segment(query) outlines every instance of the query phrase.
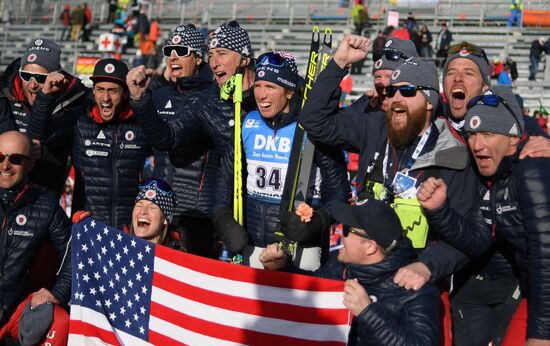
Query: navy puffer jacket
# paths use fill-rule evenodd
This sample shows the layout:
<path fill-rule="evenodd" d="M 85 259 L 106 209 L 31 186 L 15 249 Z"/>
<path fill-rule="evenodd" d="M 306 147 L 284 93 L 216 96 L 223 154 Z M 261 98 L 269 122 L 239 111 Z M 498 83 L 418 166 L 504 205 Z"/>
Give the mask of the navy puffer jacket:
<path fill-rule="evenodd" d="M 225 173 L 216 174 L 216 181 L 205 186 L 204 182 L 214 175 L 214 171 L 210 166 L 206 167 L 200 200 L 196 206 L 191 206 L 203 211 L 208 203 L 203 203 L 201 199 L 216 191 L 214 198 L 216 202 L 231 200 L 231 192 L 221 192 L 218 188 L 222 183 L 223 176 L 232 175 L 233 165 L 226 153 L 230 151 L 233 144 L 231 140 L 233 131 L 234 121 L 232 105 L 219 99 L 219 91 L 212 81 L 201 78 L 195 78 L 186 81 L 186 87 L 179 92 L 171 91 L 172 107 L 178 107 L 174 114 L 166 114 L 166 116 L 173 116 L 173 121 L 165 121 L 159 112 L 157 96 L 148 91 L 140 101 L 131 100 L 130 104 L 135 113 L 137 121 L 141 126 L 150 143 L 158 150 L 169 151 L 171 161 L 174 166 L 185 166 L 192 162 L 196 162 L 205 151 L 211 149 L 211 142 L 218 153 L 220 160 L 208 157 L 210 163 L 219 162 L 219 169 Z M 216 189 L 208 191 L 215 182 Z M 162 107 L 166 108 L 166 102 Z M 197 85 L 188 84 L 192 82 Z M 160 89 L 168 91 L 171 89 Z"/>
<path fill-rule="evenodd" d="M 73 210 L 87 210 L 97 219 L 107 224 L 120 229 L 125 225 L 130 223 L 132 210 L 142 175 L 145 159 L 153 152 L 141 128 L 136 122 L 135 118 L 129 108 L 123 110 L 118 120 L 103 123 L 97 111 L 98 106 L 94 105 L 87 114 L 83 114 L 78 120 L 75 128 L 73 149 L 72 156 L 76 174 Z"/>
<path fill-rule="evenodd" d="M 64 190 L 65 180 L 68 174 L 68 157 L 70 153 L 70 148 L 67 144 L 66 139 L 71 132 L 78 116 L 85 111 L 87 89 L 79 79 L 63 72 L 68 80 L 68 85 L 58 93 L 48 95 L 38 92 L 32 109 L 27 103 L 21 87 L 22 82 L 18 74 L 20 58 L 11 63 L 5 72 L 0 97 L 0 133 L 10 130 L 17 130 L 26 134 L 32 139 L 40 139 L 42 147 L 42 156 L 36 163 L 30 174 L 30 180 L 46 187 L 60 195 Z"/>
<path fill-rule="evenodd" d="M 404 289 L 393 282 L 393 278 L 398 269 L 410 263 L 416 259 L 416 254 L 406 237 L 403 245 L 388 255 L 380 262 L 370 265 L 345 265 L 337 261 L 337 253 L 332 253 L 327 263 L 313 273 L 315 276 L 333 279 L 356 279 L 363 286 L 373 302 L 368 305 L 353 321 L 349 337 L 348 345 L 414 345 L 423 346 L 439 344 L 441 303 L 438 289 L 434 283 L 430 282 L 417 291 Z"/>
<path fill-rule="evenodd" d="M 62 304 L 66 304 L 70 299 L 71 281 L 70 241 L 71 231 L 71 224 L 66 215 L 59 205 L 59 199 L 45 188 L 31 183 L 15 191 L 7 191 L 0 189 L 3 205 L 11 205 L 6 209 L 0 206 L 0 216 L 3 221 L 0 231 L 0 268 L 2 275 L 0 282 L 0 325 L 4 324 L 9 316 L 17 306 L 31 291 L 29 270 L 38 252 L 44 243 L 49 241 L 56 249 L 62 261 L 61 267 L 56 282 L 53 287 L 49 288 L 53 295 L 60 300 Z M 5 200 L 5 195 L 13 194 L 9 202 Z"/>
<path fill-rule="evenodd" d="M 220 159 L 213 140 L 206 136 L 196 140 L 193 144 L 185 147 L 179 146 L 170 152 L 161 150 L 154 150 L 155 163 L 153 175 L 170 183 L 178 198 L 178 204 L 174 212 L 175 216 L 200 217 L 208 217 L 211 213 L 214 201 L 214 195 L 217 176 L 220 164 Z M 207 71 L 196 76 L 178 79 L 175 84 L 152 91 L 152 98 L 158 113 L 165 122 L 172 122 L 179 117 L 186 116 L 186 103 L 191 102 L 189 98 L 194 92 L 215 93 L 216 89 L 211 87 L 211 74 Z M 203 107 L 207 113 L 209 105 L 204 102 L 196 106 Z M 203 66 L 201 71 L 208 70 L 208 66 Z M 207 80 L 203 75 L 210 76 Z"/>

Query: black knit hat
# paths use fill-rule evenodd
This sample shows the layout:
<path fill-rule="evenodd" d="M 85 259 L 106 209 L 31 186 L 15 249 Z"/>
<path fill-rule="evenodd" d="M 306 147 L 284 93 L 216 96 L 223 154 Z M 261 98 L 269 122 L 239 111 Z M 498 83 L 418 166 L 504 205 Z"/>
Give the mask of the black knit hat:
<path fill-rule="evenodd" d="M 99 82 L 103 80 L 111 81 L 121 85 L 126 86 L 126 77 L 128 73 L 128 69 L 127 65 L 123 61 L 111 58 L 107 58 L 98 61 L 94 68 L 93 75 L 89 78 L 95 83 Z"/>
<path fill-rule="evenodd" d="M 230 22 L 217 28 L 211 36 L 209 44 L 209 49 L 220 48 L 226 48 L 234 51 L 246 57 L 250 57 L 252 52 L 251 44 L 249 36 L 246 30 L 242 29 L 236 21 L 230 21 Z"/>

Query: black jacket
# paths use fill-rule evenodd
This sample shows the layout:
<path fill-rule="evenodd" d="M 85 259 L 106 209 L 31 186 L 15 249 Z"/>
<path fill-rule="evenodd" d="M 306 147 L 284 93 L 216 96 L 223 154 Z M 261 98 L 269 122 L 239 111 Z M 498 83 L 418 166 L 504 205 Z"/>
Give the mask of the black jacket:
<path fill-rule="evenodd" d="M 97 111 L 97 106 L 93 105 L 89 111 L 78 119 L 74 132 L 72 157 L 75 168 L 75 184 L 73 206 L 73 210 L 87 210 L 97 219 L 113 227 L 120 229 L 125 225 L 130 223 L 132 211 L 146 157 L 151 154 L 152 150 L 141 128 L 137 123 L 129 107 L 123 111 L 120 119 L 103 123 Z"/>
<path fill-rule="evenodd" d="M 309 94 L 307 101 L 298 118 L 310 136 L 316 140 L 331 145 L 336 145 L 342 149 L 360 153 L 359 168 L 357 175 L 358 192 L 362 191 L 367 175 L 367 168 L 372 161 L 376 153 L 386 146 L 387 134 L 385 114 L 381 112 L 372 112 L 367 115 L 358 107 L 350 107 L 345 110 L 338 110 L 339 90 L 338 85 L 347 72 L 331 61 L 320 75 Z M 411 174 L 417 177 L 417 186 L 430 176 L 442 178 L 448 185 L 451 207 L 461 215 L 472 215 L 481 231 L 486 231 L 483 219 L 478 217 L 479 204 L 471 203 L 476 200 L 478 180 L 468 160 L 466 149 L 444 119 L 438 118 L 432 124 L 432 130 L 427 143 L 411 169 Z M 469 257 L 442 241 L 433 241 L 423 252 L 419 259 L 431 270 L 433 278 L 440 278 L 449 275 L 467 263 Z M 390 147 L 389 159 L 397 165 L 396 170 L 402 170 L 416 146 L 418 139 L 402 150 L 394 150 Z M 432 239 L 437 239 L 436 230 L 432 229 Z M 392 176 L 387 180 L 392 181 Z"/>
<path fill-rule="evenodd" d="M 347 345 L 439 345 L 441 304 L 438 289 L 434 283 L 428 283 L 417 291 L 404 289 L 394 284 L 393 277 L 399 268 L 411 263 L 415 258 L 415 254 L 408 240 L 401 247 L 388 255 L 380 262 L 370 265 L 345 265 L 337 261 L 337 253 L 332 253 L 327 263 L 312 274 L 316 276 L 333 279 L 357 279 L 364 288 L 372 301 L 353 321 Z"/>
<path fill-rule="evenodd" d="M 131 100 L 130 104 L 136 115 L 136 119 L 150 142 L 156 150 L 171 151 L 170 159 L 174 166 L 181 166 L 183 162 L 194 162 L 200 157 L 195 157 L 190 161 L 187 156 L 182 157 L 181 153 L 188 153 L 187 148 L 192 147 L 194 153 L 211 147 L 207 141 L 211 141 L 221 158 L 219 165 L 221 170 L 216 181 L 216 203 L 228 204 L 223 201 L 231 200 L 232 191 L 221 191 L 219 187 L 225 184 L 222 177 L 230 175 L 233 170 L 233 163 L 229 161 L 227 152 L 231 151 L 234 121 L 232 106 L 228 103 L 220 101 L 217 87 L 212 82 L 198 79 L 195 82 L 203 84 L 175 95 L 173 105 L 177 104 L 179 108 L 172 121 L 164 121 L 162 116 L 158 113 L 153 100 L 152 94 L 149 90 L 142 99 L 138 101 Z M 182 97 L 186 102 L 178 102 Z"/>
<path fill-rule="evenodd" d="M 18 305 L 31 291 L 29 270 L 38 252 L 44 243 L 48 241 L 55 247 L 62 261 L 55 285 L 49 291 L 65 305 L 69 301 L 71 288 L 71 272 L 70 249 L 71 224 L 66 215 L 59 205 L 59 199 L 45 188 L 31 183 L 10 191 L 0 189 L 1 200 L 0 213 L 2 220 L 2 225 L 0 229 L 0 268 L 2 275 L 0 282 L 0 325 L 4 324 Z"/>
<path fill-rule="evenodd" d="M 63 141 L 71 131 L 76 119 L 85 110 L 85 101 L 87 90 L 79 79 L 63 72 L 69 81 L 68 86 L 57 94 L 45 95 L 41 92 L 38 93 L 32 108 L 27 103 L 21 87 L 22 82 L 18 74 L 18 69 L 20 65 L 20 58 L 10 64 L 4 73 L 0 98 L 0 133 L 10 130 L 18 130 L 26 134 L 32 139 L 40 139 L 42 147 L 42 156 L 36 163 L 30 174 L 30 180 L 47 187 L 59 195 L 64 191 L 65 180 L 68 174 L 68 158 L 71 148 Z M 41 124 L 34 124 L 38 117 L 45 115 L 49 118 L 49 126 L 41 133 L 35 128 Z"/>
<path fill-rule="evenodd" d="M 192 217 L 208 217 L 213 207 L 217 176 L 220 164 L 220 159 L 212 139 L 205 136 L 196 140 L 192 145 L 178 147 L 170 152 L 162 150 L 154 150 L 155 163 L 153 176 L 163 179 L 170 183 L 178 198 L 178 204 L 175 209 L 174 215 Z M 157 78 L 156 86 L 160 88 L 152 90 L 152 97 L 156 110 L 165 122 L 170 122 L 186 114 L 185 106 L 189 96 L 196 92 L 215 93 L 216 89 L 211 87 L 211 74 L 206 64 L 201 69 L 199 75 L 185 78 L 179 78 L 176 83 L 163 87 L 161 81 L 166 81 L 163 77 Z M 209 111 L 209 104 L 202 102 L 195 107 L 203 107 L 205 112 Z"/>

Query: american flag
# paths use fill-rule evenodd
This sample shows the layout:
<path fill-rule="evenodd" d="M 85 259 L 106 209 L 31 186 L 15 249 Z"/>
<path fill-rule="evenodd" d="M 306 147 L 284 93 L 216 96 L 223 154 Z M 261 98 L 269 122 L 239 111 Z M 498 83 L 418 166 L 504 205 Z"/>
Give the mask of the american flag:
<path fill-rule="evenodd" d="M 302 345 L 345 345 L 349 328 L 349 313 L 342 303 L 343 282 L 293 274 L 265 271 L 199 257 L 156 245 L 102 224 L 90 217 L 73 226 L 72 281 L 72 298 L 70 316 L 69 345 Z"/>

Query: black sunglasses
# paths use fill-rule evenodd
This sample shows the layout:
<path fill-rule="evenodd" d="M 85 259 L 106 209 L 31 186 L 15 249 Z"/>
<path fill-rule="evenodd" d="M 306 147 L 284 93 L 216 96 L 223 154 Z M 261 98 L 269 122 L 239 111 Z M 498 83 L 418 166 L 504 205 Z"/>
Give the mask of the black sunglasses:
<path fill-rule="evenodd" d="M 181 58 L 189 56 L 195 49 L 186 46 L 174 45 L 163 46 L 163 54 L 166 58 L 170 57 L 173 51 L 175 51 L 177 56 Z"/>
<path fill-rule="evenodd" d="M 19 75 L 22 80 L 26 82 L 29 82 L 34 78 L 36 82 L 40 84 L 44 84 L 49 73 L 35 73 L 24 71 L 20 69 L 19 71 Z"/>
<path fill-rule="evenodd" d="M 156 186 L 158 190 L 167 195 L 171 195 L 172 193 L 172 188 L 170 184 L 163 180 L 154 178 L 149 178 L 139 185 L 139 189 L 147 188 L 152 186 Z"/>
<path fill-rule="evenodd" d="M 484 58 L 488 65 L 490 65 L 488 58 L 484 50 L 480 47 L 470 43 L 466 42 L 463 42 L 450 46 L 447 51 L 447 58 L 457 53 L 461 53 L 466 55 L 469 54 Z"/>
<path fill-rule="evenodd" d="M 255 64 L 255 68 L 257 68 L 263 65 L 268 65 L 281 68 L 287 65 L 287 61 L 282 57 L 278 54 L 270 52 L 261 55 L 257 58 Z"/>
<path fill-rule="evenodd" d="M 354 227 L 344 226 L 343 229 L 343 236 L 347 238 L 350 233 L 354 234 L 365 239 L 372 240 L 367 234 L 361 232 L 355 228 Z"/>
<path fill-rule="evenodd" d="M 388 97 L 393 97 L 396 93 L 399 89 L 399 91 L 403 97 L 414 97 L 416 94 L 417 90 L 433 90 L 437 92 L 438 91 L 434 88 L 425 86 L 419 86 L 410 84 L 408 85 L 404 85 L 400 86 L 390 85 L 385 88 L 387 98 Z"/>
<path fill-rule="evenodd" d="M 495 94 L 489 94 L 485 95 L 480 95 L 476 96 L 469 101 L 467 105 L 467 110 L 477 105 L 485 105 L 493 107 L 498 107 L 499 104 L 502 104 L 513 117 L 516 122 L 518 126 L 518 131 L 521 131 L 522 128 L 519 120 L 516 114 L 511 108 L 506 100 L 499 96 Z"/>
<path fill-rule="evenodd" d="M 403 58 L 405 60 L 409 58 L 409 57 L 405 55 L 401 52 L 399 50 L 390 48 L 387 48 L 383 50 L 383 53 L 386 59 L 392 61 L 397 61 L 401 58 Z"/>
<path fill-rule="evenodd" d="M 22 165 L 25 160 L 30 160 L 30 157 L 27 156 L 22 154 L 16 153 L 6 153 L 0 152 L 0 163 L 1 163 L 7 158 L 10 163 L 14 165 Z"/>

